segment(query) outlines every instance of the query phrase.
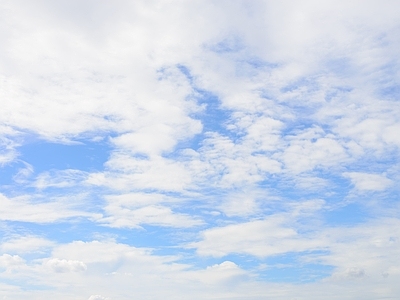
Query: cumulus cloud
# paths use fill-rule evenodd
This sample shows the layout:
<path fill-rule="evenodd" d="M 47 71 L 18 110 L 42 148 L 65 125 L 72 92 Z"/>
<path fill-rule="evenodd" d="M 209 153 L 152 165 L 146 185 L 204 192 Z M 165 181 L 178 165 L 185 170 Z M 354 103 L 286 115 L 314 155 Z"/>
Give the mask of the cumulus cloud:
<path fill-rule="evenodd" d="M 6 269 L 11 267 L 18 266 L 24 264 L 24 259 L 17 255 L 4 254 L 0 256 L 0 265 L 1 267 Z"/>
<path fill-rule="evenodd" d="M 191 275 L 198 280 L 203 283 L 210 284 L 218 284 L 225 283 L 223 284 L 231 283 L 244 278 L 248 276 L 248 274 L 238 266 L 238 265 L 231 261 L 223 261 L 222 263 L 209 266 L 199 272 L 195 272 L 191 274 L 187 274 L 187 276 L 191 277 Z"/>
<path fill-rule="evenodd" d="M 112 154 L 106 165 L 110 170 L 107 172 L 90 174 L 87 180 L 87 183 L 101 186 L 105 186 L 117 190 L 127 191 L 144 189 L 154 189 L 164 191 L 181 192 L 190 185 L 192 179 L 189 172 L 182 163 L 159 156 L 153 156 L 149 159 L 144 159 L 130 156 L 126 153 L 119 153 Z"/>
<path fill-rule="evenodd" d="M 51 258 L 53 259 L 50 259 L 45 263 L 47 267 L 48 267 L 55 272 L 59 273 L 74 272 L 80 272 L 88 270 L 86 264 L 81 261 L 75 260 L 70 260 L 55 258 Z"/>

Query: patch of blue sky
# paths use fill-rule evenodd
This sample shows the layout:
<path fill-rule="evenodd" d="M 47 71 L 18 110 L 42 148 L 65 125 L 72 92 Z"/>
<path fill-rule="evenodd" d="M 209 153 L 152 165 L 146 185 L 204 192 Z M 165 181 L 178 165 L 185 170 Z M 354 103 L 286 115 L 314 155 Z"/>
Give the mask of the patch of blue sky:
<path fill-rule="evenodd" d="M 2 167 L 0 167 L 0 191 L 5 189 L 14 184 L 15 183 L 14 178 L 15 174 L 16 176 L 18 172 L 21 169 L 26 168 L 26 166 L 21 160 L 17 160 L 5 165 Z"/>
<path fill-rule="evenodd" d="M 33 166 L 35 173 L 46 171 L 53 169 L 63 170 L 64 169 L 75 169 L 88 172 L 93 171 L 102 170 L 104 164 L 108 159 L 111 148 L 106 142 L 96 142 L 86 141 L 75 144 L 68 144 L 68 145 L 43 141 L 38 141 L 21 146 L 19 149 L 21 159 L 25 162 Z"/>
<path fill-rule="evenodd" d="M 36 236 L 60 243 L 69 243 L 76 240 L 90 241 L 96 238 L 96 232 L 101 232 L 108 231 L 108 228 L 104 228 L 91 221 L 84 218 L 75 218 L 73 221 L 69 219 L 60 220 L 56 222 L 42 224 L 36 223 L 11 221 L 7 221 L 10 232 L 14 235 L 29 236 Z"/>
<path fill-rule="evenodd" d="M 371 218 L 371 214 L 365 207 L 362 203 L 349 203 L 334 207 L 331 209 L 323 210 L 322 214 L 324 218 L 325 222 L 331 226 L 351 226 L 359 224 L 364 222 Z"/>

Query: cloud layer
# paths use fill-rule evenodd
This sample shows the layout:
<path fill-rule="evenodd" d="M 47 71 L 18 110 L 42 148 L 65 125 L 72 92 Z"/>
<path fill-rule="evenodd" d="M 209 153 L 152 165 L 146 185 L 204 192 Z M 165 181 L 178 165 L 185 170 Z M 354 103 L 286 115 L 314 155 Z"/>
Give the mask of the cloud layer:
<path fill-rule="evenodd" d="M 399 4 L 395 0 L 342 2 L 332 1 L 148 1 L 35 1 L 4 1 L 0 6 L 0 224 L 0 289 L 5 299 L 143 299 L 361 299 L 398 298 L 400 222 L 398 197 L 400 130 L 399 81 Z"/>

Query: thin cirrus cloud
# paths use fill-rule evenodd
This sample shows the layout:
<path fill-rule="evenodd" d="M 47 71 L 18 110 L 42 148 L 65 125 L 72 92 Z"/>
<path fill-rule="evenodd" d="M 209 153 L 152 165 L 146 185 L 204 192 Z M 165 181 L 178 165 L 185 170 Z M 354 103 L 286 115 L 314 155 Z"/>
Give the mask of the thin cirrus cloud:
<path fill-rule="evenodd" d="M 399 233 L 398 196 L 400 126 L 398 36 L 399 21 L 397 1 L 357 1 L 338 3 L 334 1 L 192 1 L 188 2 L 136 1 L 29 1 L 4 1 L 0 6 L 0 226 L 0 290 L 6 299 L 130 299 L 134 297 L 142 299 L 233 299 L 346 299 L 353 295 L 356 299 L 398 298 L 400 270 L 397 266 Z"/>

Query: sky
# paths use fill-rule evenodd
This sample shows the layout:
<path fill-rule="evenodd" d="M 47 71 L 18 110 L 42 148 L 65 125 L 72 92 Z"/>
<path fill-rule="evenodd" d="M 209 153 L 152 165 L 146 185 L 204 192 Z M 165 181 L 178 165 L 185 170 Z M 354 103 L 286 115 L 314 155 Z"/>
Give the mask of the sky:
<path fill-rule="evenodd" d="M 400 189 L 397 183 L 400 179 L 400 2 L 396 0 L 369 1 L 293 0 L 270 1 L 150 0 L 129 1 L 125 0 L 2 0 L 0 6 L 0 300 L 40 299 L 77 300 L 184 299 L 289 300 L 318 299 L 400 299 Z"/>

